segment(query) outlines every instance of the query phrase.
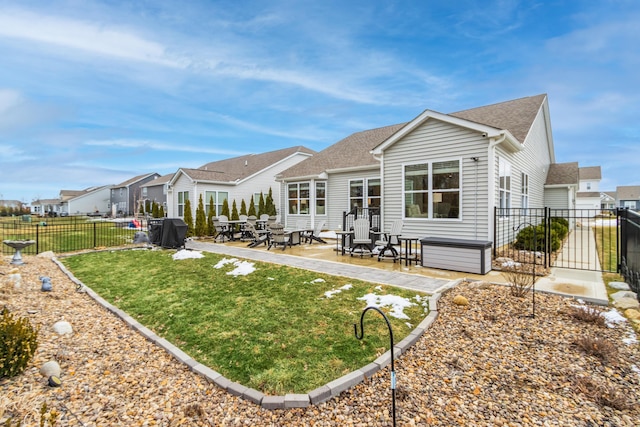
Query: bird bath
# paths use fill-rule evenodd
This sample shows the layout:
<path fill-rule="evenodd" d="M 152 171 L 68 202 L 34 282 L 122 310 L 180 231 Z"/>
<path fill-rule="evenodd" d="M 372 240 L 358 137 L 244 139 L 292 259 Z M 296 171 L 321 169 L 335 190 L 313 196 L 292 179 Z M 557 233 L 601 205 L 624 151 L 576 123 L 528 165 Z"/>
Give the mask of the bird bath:
<path fill-rule="evenodd" d="M 36 243 L 34 240 L 4 240 L 3 243 L 8 246 L 14 249 L 15 253 L 12 259 L 11 264 L 16 265 L 23 265 L 24 263 L 22 260 L 21 250 L 27 247 Z"/>

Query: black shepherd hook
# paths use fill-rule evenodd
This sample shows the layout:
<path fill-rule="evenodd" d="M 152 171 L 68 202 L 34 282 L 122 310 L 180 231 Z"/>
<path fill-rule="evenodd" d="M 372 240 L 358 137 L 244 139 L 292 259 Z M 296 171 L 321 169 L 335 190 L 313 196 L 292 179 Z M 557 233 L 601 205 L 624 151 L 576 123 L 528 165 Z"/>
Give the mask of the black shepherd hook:
<path fill-rule="evenodd" d="M 394 365 L 394 342 L 392 328 L 390 323 L 386 315 L 377 307 L 369 306 L 364 309 L 361 315 L 360 324 L 361 333 L 359 336 L 357 328 L 357 324 L 354 323 L 354 331 L 355 335 L 358 340 L 362 340 L 364 336 L 364 329 L 363 320 L 364 316 L 367 311 L 372 309 L 380 313 L 386 322 L 389 330 L 390 340 L 391 364 L 391 380 L 392 402 L 393 426 L 396 427 L 396 406 L 395 401 L 396 379 Z"/>

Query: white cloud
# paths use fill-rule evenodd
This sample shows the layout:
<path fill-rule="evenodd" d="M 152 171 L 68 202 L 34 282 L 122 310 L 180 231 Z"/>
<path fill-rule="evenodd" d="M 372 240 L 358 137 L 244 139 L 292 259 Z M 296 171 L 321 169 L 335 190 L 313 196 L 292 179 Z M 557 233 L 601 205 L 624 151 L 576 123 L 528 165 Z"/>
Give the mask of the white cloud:
<path fill-rule="evenodd" d="M 183 152 L 209 154 L 216 154 L 234 156 L 242 155 L 248 153 L 238 150 L 231 150 L 215 147 L 204 147 L 181 144 L 180 142 L 170 143 L 148 140 L 122 139 L 111 139 L 109 140 L 91 140 L 83 143 L 88 146 L 99 146 L 113 148 L 135 149 L 142 148 L 149 150 L 176 152 Z"/>
<path fill-rule="evenodd" d="M 170 57 L 162 44 L 148 40 L 126 29 L 112 28 L 97 22 L 81 21 L 60 17 L 46 16 L 31 12 L 12 9 L 0 9 L 0 36 L 59 46 L 63 48 L 78 49 L 92 54 L 157 64 L 170 67 L 184 68 L 188 65 L 185 61 Z"/>

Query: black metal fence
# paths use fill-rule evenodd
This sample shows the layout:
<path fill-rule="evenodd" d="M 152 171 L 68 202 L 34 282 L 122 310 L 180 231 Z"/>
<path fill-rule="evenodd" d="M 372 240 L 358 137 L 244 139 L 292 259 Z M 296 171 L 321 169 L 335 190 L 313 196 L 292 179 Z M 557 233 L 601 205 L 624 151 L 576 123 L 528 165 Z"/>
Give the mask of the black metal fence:
<path fill-rule="evenodd" d="M 48 251 L 56 253 L 62 253 L 101 247 L 111 247 L 124 245 L 132 243 L 136 232 L 147 229 L 147 220 L 120 220 L 116 221 L 104 220 L 96 221 L 83 217 L 49 218 L 44 219 L 28 216 L 0 220 L 0 240 L 34 240 L 34 244 L 22 250 L 22 254 L 36 254 Z M 1 253 L 6 255 L 13 254 L 14 250 L 7 245 L 2 244 Z"/>
<path fill-rule="evenodd" d="M 636 212 L 625 209 L 620 209 L 619 214 L 621 234 L 620 245 L 620 272 L 635 293 L 640 293 L 640 215 Z"/>
<path fill-rule="evenodd" d="M 586 209 L 517 208 L 505 209 L 496 208 L 494 222 L 494 257 L 505 257 L 521 263 L 529 263 L 534 261 L 546 267 L 556 267 L 613 272 L 619 271 L 619 214 L 616 210 Z M 535 257 L 531 254 L 535 247 Z"/>

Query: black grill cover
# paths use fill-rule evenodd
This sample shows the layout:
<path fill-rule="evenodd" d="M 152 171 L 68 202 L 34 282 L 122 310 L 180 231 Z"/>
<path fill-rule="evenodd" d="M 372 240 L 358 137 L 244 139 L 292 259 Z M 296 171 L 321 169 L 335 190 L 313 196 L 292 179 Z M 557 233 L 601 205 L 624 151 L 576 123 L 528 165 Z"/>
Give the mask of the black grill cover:
<path fill-rule="evenodd" d="M 186 223 L 181 218 L 165 218 L 162 224 L 162 233 L 161 246 L 164 248 L 179 248 L 184 246 L 186 236 L 188 227 Z"/>

